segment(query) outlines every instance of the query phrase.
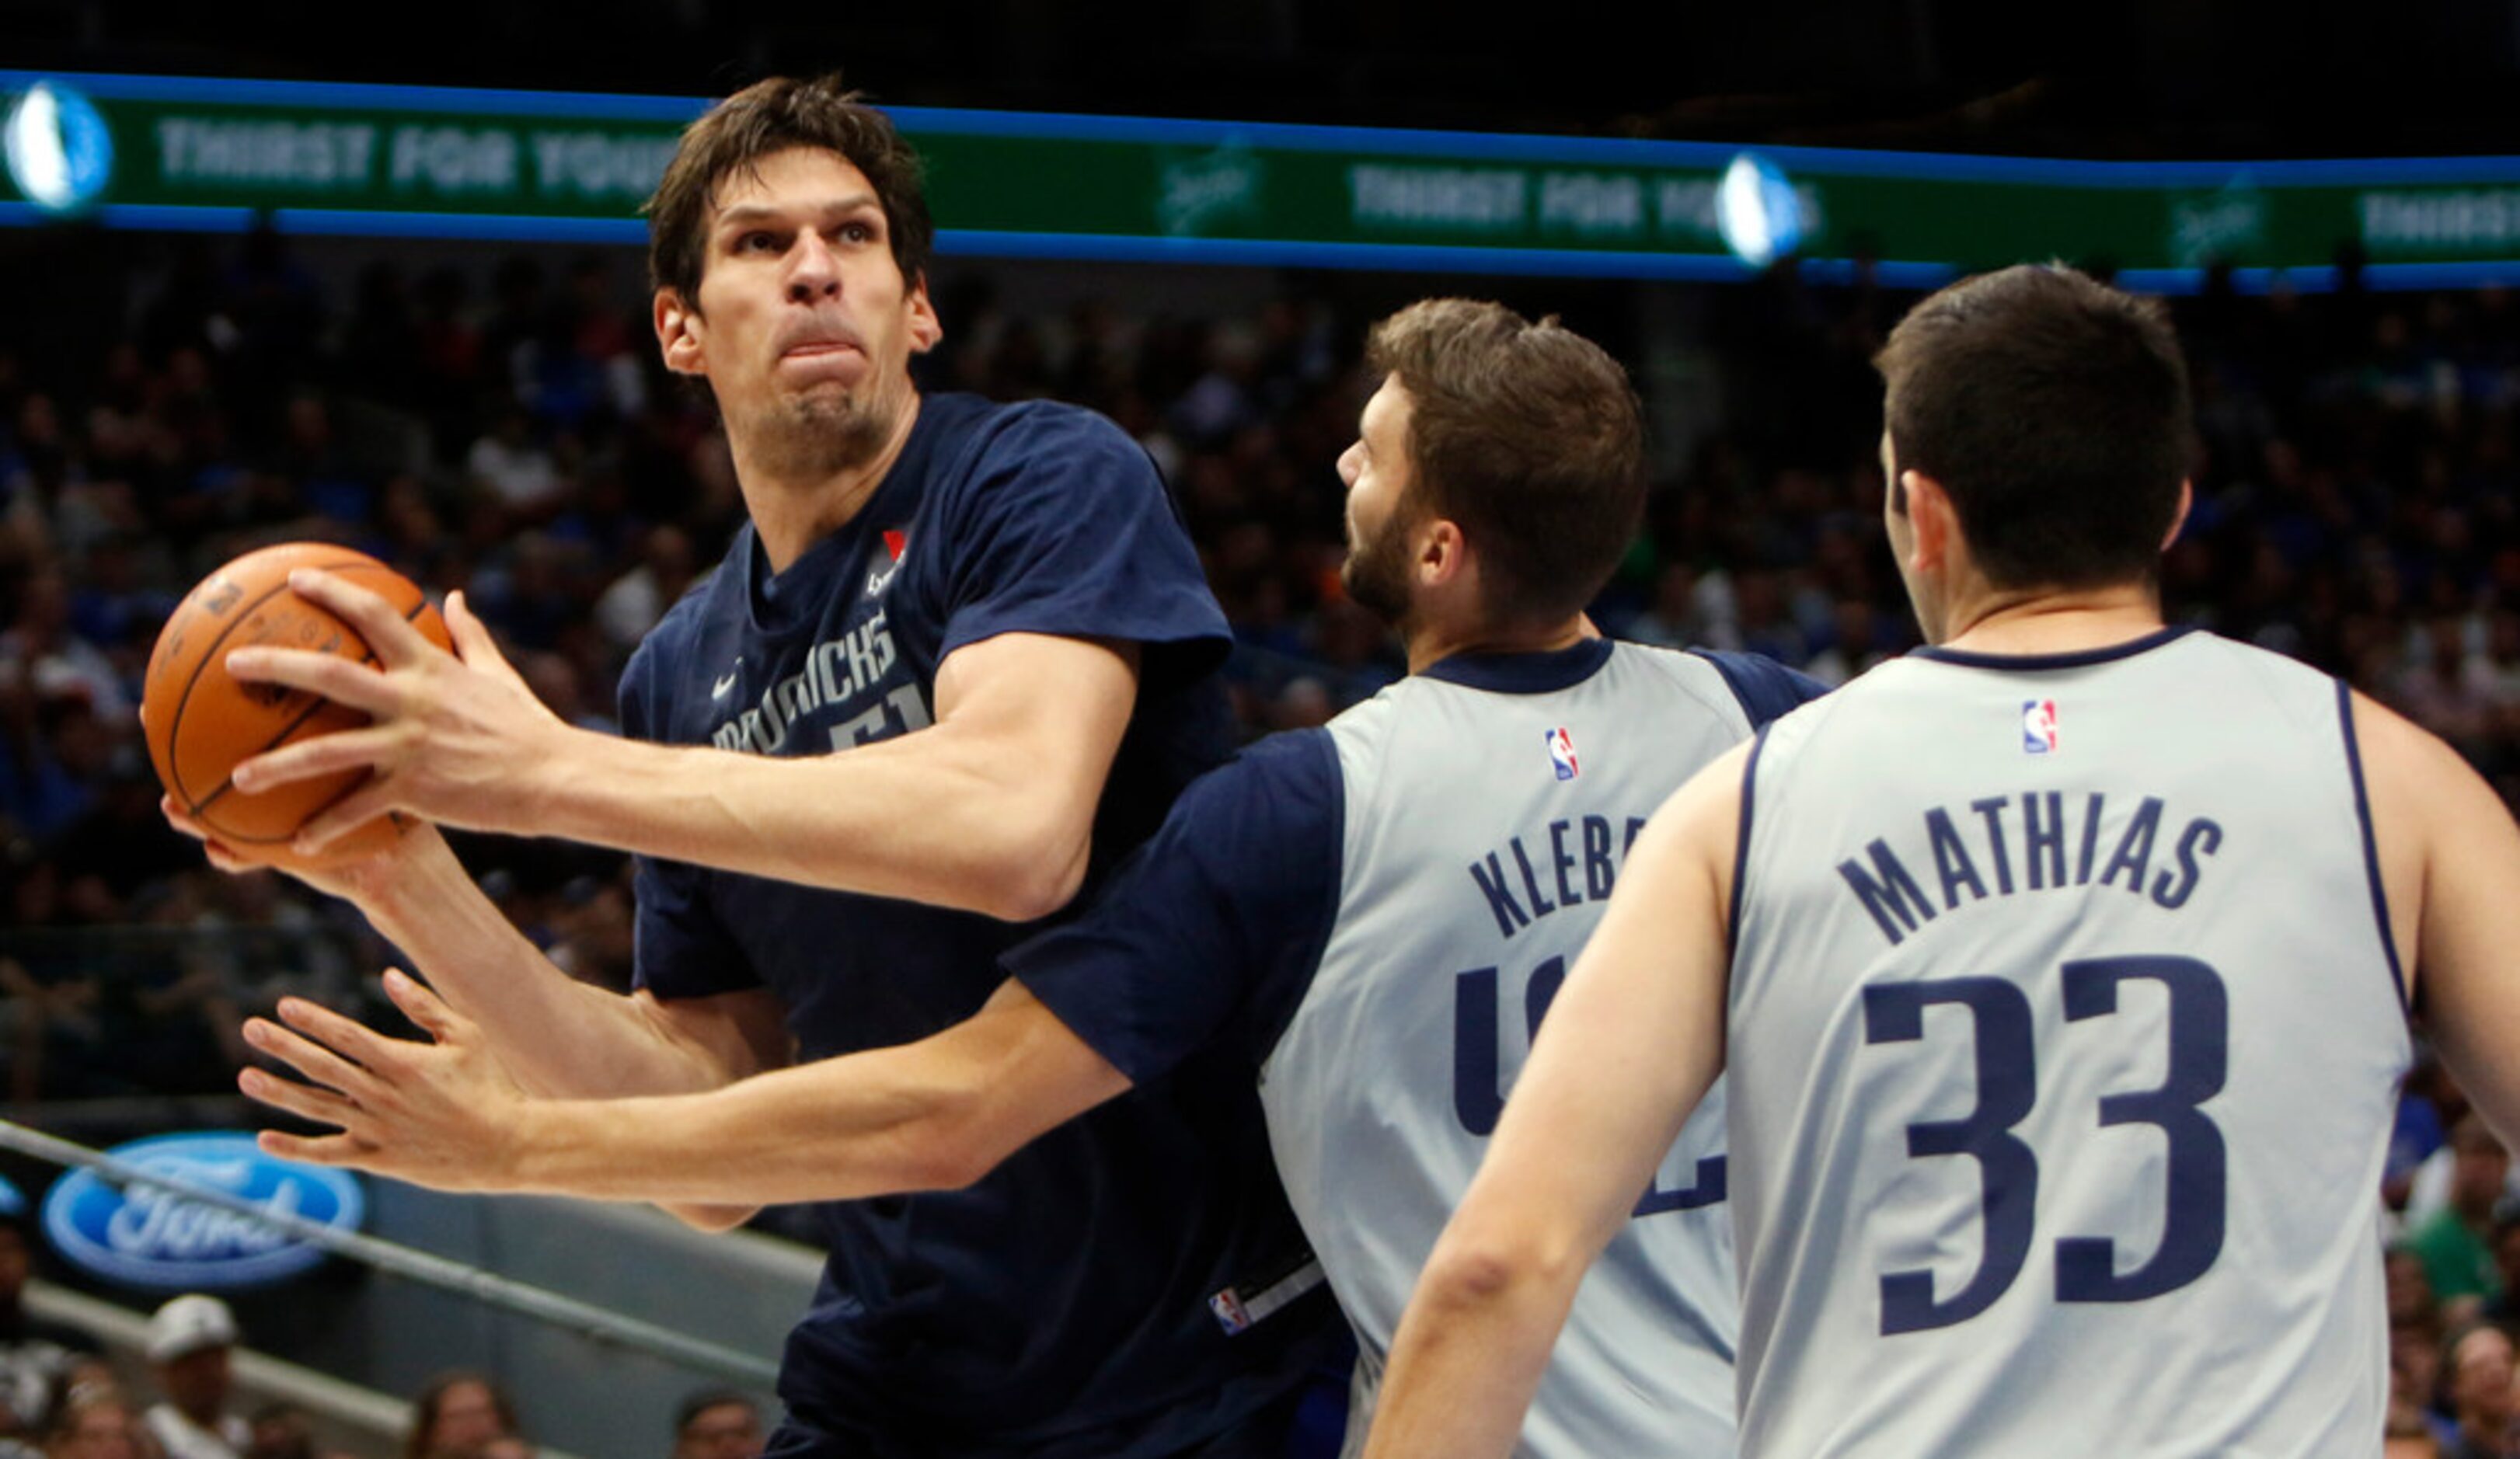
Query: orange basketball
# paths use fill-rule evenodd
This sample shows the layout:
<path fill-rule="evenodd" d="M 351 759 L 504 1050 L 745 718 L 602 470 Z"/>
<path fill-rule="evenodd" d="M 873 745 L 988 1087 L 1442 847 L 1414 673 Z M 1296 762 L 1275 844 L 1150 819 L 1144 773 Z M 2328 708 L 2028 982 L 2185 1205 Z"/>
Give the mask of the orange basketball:
<path fill-rule="evenodd" d="M 147 670 L 142 716 L 148 747 L 162 785 L 186 813 L 241 857 L 282 866 L 335 864 L 383 851 L 410 828 L 404 817 L 381 817 L 334 842 L 320 858 L 299 858 L 288 843 L 305 820 L 358 787 L 368 773 L 357 770 L 247 795 L 230 781 L 235 765 L 284 744 L 369 724 L 369 716 L 301 691 L 231 679 L 224 665 L 229 650 L 251 645 L 303 648 L 373 663 L 367 643 L 348 624 L 290 590 L 287 577 L 296 567 L 318 568 L 346 578 L 385 598 L 436 644 L 448 647 L 449 636 L 438 611 L 413 583 L 369 555 L 331 545 L 295 542 L 246 553 L 209 575 L 177 606 L 158 638 Z"/>

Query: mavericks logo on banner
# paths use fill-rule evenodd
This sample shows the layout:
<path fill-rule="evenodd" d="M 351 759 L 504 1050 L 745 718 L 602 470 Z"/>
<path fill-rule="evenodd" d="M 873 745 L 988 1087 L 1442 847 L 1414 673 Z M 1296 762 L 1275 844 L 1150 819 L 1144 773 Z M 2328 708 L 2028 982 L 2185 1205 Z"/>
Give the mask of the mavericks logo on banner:
<path fill-rule="evenodd" d="M 307 1271 L 324 1260 L 324 1250 L 241 1213 L 138 1181 L 121 1189 L 84 1169 L 58 1180 L 44 1202 L 43 1224 L 54 1246 L 68 1261 L 102 1278 L 140 1287 L 171 1291 L 232 1290 L 277 1282 Z M 344 1232 L 356 1231 L 364 1216 L 364 1195 L 354 1178 L 345 1173 L 272 1158 L 257 1149 L 248 1133 L 209 1132 L 151 1137 L 115 1147 L 107 1154 L 149 1174 L 242 1199 L 273 1215 L 297 1217 Z"/>

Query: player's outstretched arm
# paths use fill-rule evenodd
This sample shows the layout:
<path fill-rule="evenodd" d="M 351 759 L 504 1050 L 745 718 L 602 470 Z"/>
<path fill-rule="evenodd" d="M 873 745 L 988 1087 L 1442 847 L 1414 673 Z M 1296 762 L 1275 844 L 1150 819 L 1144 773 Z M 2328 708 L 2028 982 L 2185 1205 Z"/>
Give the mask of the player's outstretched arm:
<path fill-rule="evenodd" d="M 249 1096 L 340 1132 L 317 1137 L 264 1133 L 264 1148 L 286 1158 L 347 1166 L 445 1189 L 547 1193 L 665 1203 L 767 1203 L 857 1197 L 968 1185 L 1037 1134 L 1125 1090 L 1130 1083 L 1016 983 L 1008 983 L 969 1020 L 916 1043 L 834 1058 L 760 1076 L 707 1093 L 593 1101 L 533 1099 L 486 1053 L 478 1027 L 402 974 L 387 974 L 387 994 L 432 1038 L 427 1042 L 389 1039 L 314 1005 L 291 999 L 280 1010 L 287 1027 L 256 1019 L 248 1038 L 314 1082 L 305 1085 L 250 1070 L 239 1082 Z"/>
<path fill-rule="evenodd" d="M 2498 795 L 2449 745 L 2394 713 L 2357 695 L 2355 717 L 2397 948 L 2445 1062 L 2495 1132 L 2508 1144 L 2520 1146 L 2520 829 Z"/>
<path fill-rule="evenodd" d="M 1629 1216 L 1688 1116 L 1722 1069 L 1728 956 L 1726 926 L 1746 749 L 1715 761 L 1674 795 L 1642 833 L 1600 924 L 1562 989 L 1514 1085 L 1477 1176 L 1429 1258 L 1400 1326 L 1367 1451 L 1369 1459 L 1508 1454 L 1585 1271 Z"/>
<path fill-rule="evenodd" d="M 579 982 L 552 963 L 477 887 L 434 827 L 421 826 L 385 855 L 337 869 L 289 873 L 355 906 L 412 963 L 456 1011 L 479 1026 L 484 1043 L 528 1090 L 554 1096 L 597 1097 L 703 1089 L 787 1061 L 777 1000 L 767 993 L 661 1002 L 652 997 L 626 996 Z M 212 864 L 233 872 L 253 871 L 167 802 L 162 808 L 175 828 L 203 841 Z M 554 1029 L 569 1030 L 567 1039 L 550 1037 Z"/>
<path fill-rule="evenodd" d="M 1136 647 L 1018 632 L 982 640 L 949 654 L 937 672 L 934 726 L 843 754 L 779 759 L 616 738 L 563 725 L 533 697 L 458 593 L 444 609 L 456 652 L 439 651 L 373 593 L 327 573 L 292 574 L 294 590 L 353 624 L 378 651 L 377 665 L 284 649 L 237 649 L 227 663 L 237 678 L 307 690 L 371 715 L 372 726 L 294 743 L 240 765 L 235 780 L 248 791 L 361 768 L 373 779 L 306 826 L 297 845 L 307 851 L 390 809 L 465 828 L 564 837 L 665 859 L 1030 920 L 1062 906 L 1083 879 L 1095 808 L 1136 698 Z"/>
<path fill-rule="evenodd" d="M 612 994 L 570 978 L 517 929 L 475 884 L 434 827 L 423 826 L 401 839 L 392 852 L 336 869 L 290 872 L 320 890 L 352 902 L 477 1031 L 477 1041 L 518 1087 L 547 1096 L 599 1097 L 706 1089 L 788 1061 L 779 1000 L 760 990 L 672 1001 Z M 174 827 L 202 841 L 213 865 L 232 872 L 252 871 L 169 802 L 162 807 Z M 719 1230 L 748 1217 L 750 1210 L 692 1208 L 673 1212 L 695 1225 Z"/>

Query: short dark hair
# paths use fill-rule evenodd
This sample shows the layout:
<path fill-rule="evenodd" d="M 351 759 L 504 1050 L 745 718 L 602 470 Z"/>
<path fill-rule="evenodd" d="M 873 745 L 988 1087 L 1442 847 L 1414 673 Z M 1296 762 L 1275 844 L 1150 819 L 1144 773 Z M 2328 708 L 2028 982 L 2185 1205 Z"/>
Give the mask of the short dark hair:
<path fill-rule="evenodd" d="M 1951 285 L 1918 303 L 1894 330 L 1875 362 L 1886 382 L 1885 414 L 1895 471 L 1918 470 L 1949 492 L 1971 553 L 1992 586 L 2084 588 L 2153 578 L 2176 511 L 2191 450 L 2191 407 L 2186 370 L 2174 331 L 2160 302 L 2128 295 L 2061 264 L 2016 266 Z M 1905 508 L 1894 479 L 1893 506 Z"/>
<path fill-rule="evenodd" d="M 796 148 L 828 150 L 857 167 L 874 187 L 885 215 L 890 249 L 907 285 L 922 281 L 932 252 L 934 229 L 924 196 L 921 158 L 886 116 L 833 74 L 812 79 L 781 77 L 762 80 L 725 99 L 689 126 L 646 208 L 650 221 L 650 269 L 653 287 L 673 289 L 694 308 L 704 266 L 707 225 L 719 186 L 731 175 L 751 171 L 767 155 Z"/>
<path fill-rule="evenodd" d="M 1602 349 L 1550 316 L 1534 323 L 1496 303 L 1442 297 L 1415 303 L 1373 326 L 1366 359 L 1375 374 L 1397 377 L 1413 403 L 1408 434 L 1414 507 L 1458 523 L 1480 558 L 1487 615 L 1498 624 L 1534 623 L 1583 609 L 1606 583 L 1636 534 L 1642 506 L 1641 409 L 1623 368 Z"/>
<path fill-rule="evenodd" d="M 709 1410 L 729 1405 L 741 1406 L 758 1415 L 759 1406 L 746 1394 L 732 1389 L 705 1389 L 688 1395 L 677 1407 L 674 1428 L 678 1435 L 689 1429 L 696 1420 Z"/>
<path fill-rule="evenodd" d="M 480 1386 L 490 1398 L 505 1435 L 517 1435 L 519 1431 L 516 1407 L 507 1392 L 485 1373 L 465 1368 L 440 1373 L 429 1379 L 413 1401 L 411 1425 L 402 1447 L 402 1459 L 428 1459 L 434 1451 L 435 1428 L 448 1395 L 456 1389 L 465 1385 Z"/>

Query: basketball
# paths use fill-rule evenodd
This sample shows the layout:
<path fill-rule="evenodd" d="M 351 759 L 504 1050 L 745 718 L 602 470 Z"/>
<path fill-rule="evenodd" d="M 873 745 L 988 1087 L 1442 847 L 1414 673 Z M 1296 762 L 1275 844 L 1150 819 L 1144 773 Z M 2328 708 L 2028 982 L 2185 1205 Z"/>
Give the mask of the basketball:
<path fill-rule="evenodd" d="M 301 566 L 336 573 L 382 597 L 441 648 L 450 644 L 443 619 L 419 587 L 377 559 L 352 550 L 314 542 L 268 547 L 238 557 L 205 578 L 177 605 L 158 639 L 146 672 L 142 717 L 148 749 L 161 784 L 186 814 L 243 858 L 283 866 L 323 866 L 385 851 L 409 826 L 400 816 L 380 818 L 337 840 L 318 858 L 298 857 L 289 844 L 303 822 L 357 787 L 367 772 L 348 772 L 248 794 L 235 788 L 230 775 L 239 763 L 291 742 L 366 725 L 370 716 L 302 691 L 232 679 L 224 664 L 230 650 L 249 646 L 300 648 L 373 662 L 368 644 L 347 623 L 289 590 L 289 574 Z"/>

